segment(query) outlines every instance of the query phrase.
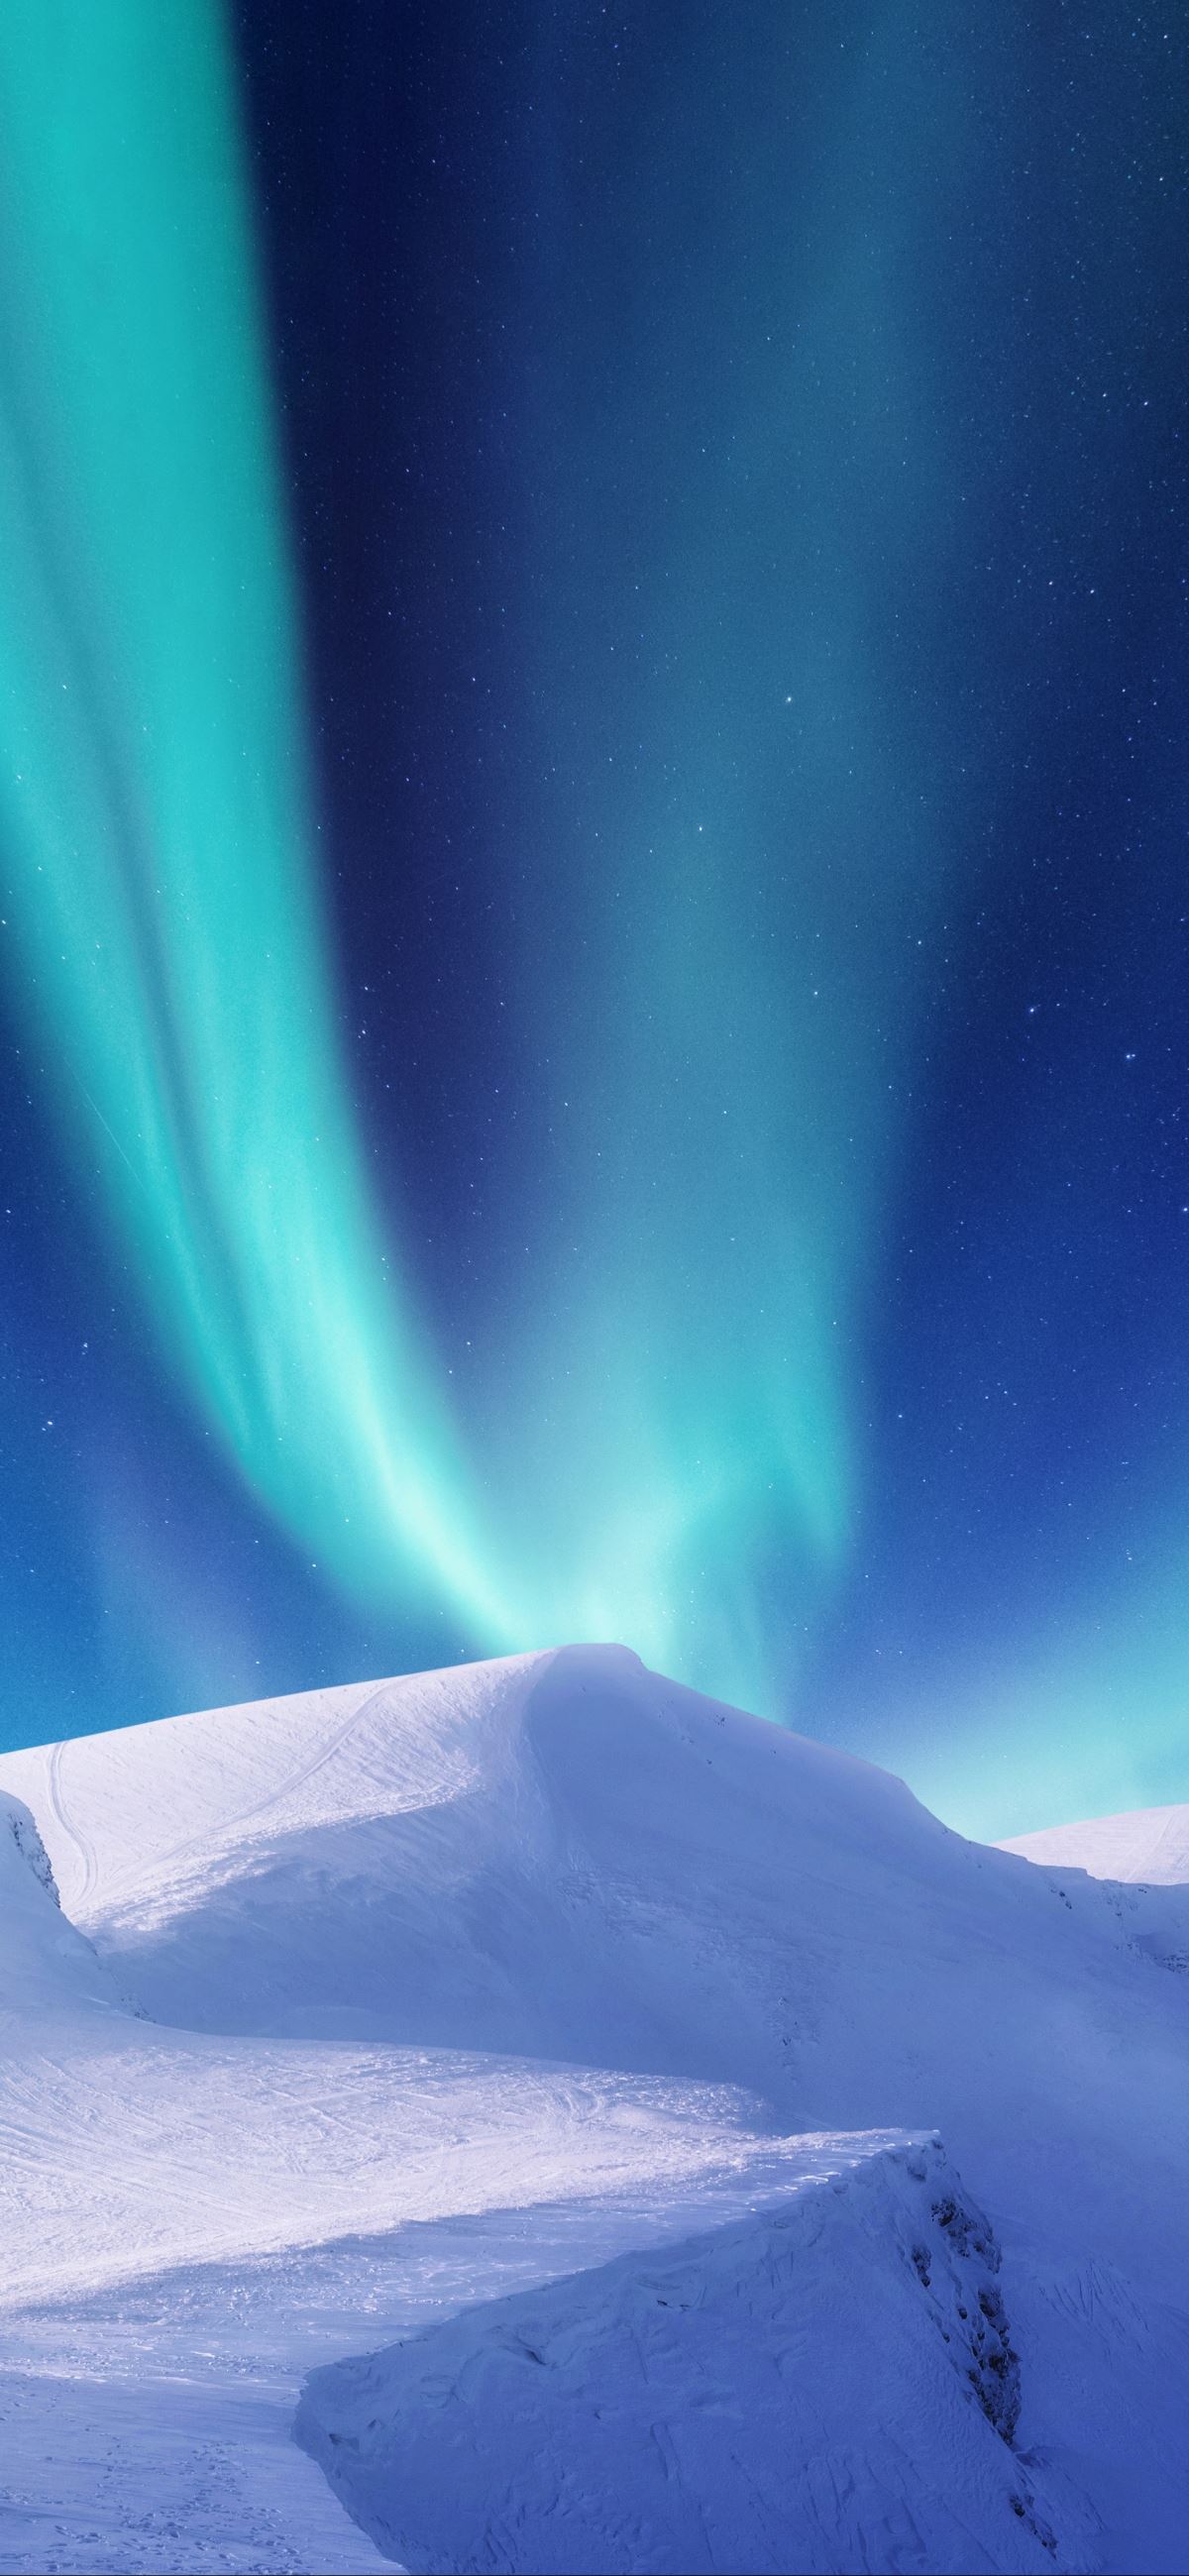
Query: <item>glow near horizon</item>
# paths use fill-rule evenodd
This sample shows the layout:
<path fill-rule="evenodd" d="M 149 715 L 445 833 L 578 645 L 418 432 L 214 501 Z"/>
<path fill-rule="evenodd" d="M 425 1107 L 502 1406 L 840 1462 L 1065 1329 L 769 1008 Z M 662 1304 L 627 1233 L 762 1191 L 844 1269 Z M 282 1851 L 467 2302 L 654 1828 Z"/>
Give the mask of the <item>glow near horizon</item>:
<path fill-rule="evenodd" d="M 547 1568 L 585 1634 L 619 1634 L 681 1679 L 770 1714 L 788 1713 L 805 1655 L 853 1549 L 865 1479 L 862 1361 L 917 1035 L 923 945 L 944 917 L 960 840 L 936 753 L 889 635 L 944 582 L 954 478 L 937 348 L 917 318 L 920 230 L 936 219 L 927 191 L 964 187 L 965 112 L 940 75 L 921 84 L 907 10 L 886 5 L 865 46 L 823 65 L 803 177 L 783 14 L 758 10 L 730 51 L 737 92 L 724 98 L 700 57 L 678 68 L 645 156 L 590 131 L 581 69 L 575 123 L 549 136 L 560 181 L 546 211 L 557 299 L 534 355 L 534 493 L 526 540 L 533 613 L 521 643 L 539 720 L 539 775 L 563 781 L 517 843 L 527 881 L 522 999 L 550 1070 L 557 1220 L 546 1234 L 530 1311 L 510 1333 L 508 1407 L 524 1490 L 558 1498 L 548 1532 L 521 1520 L 518 1552 Z M 722 135 L 741 132 L 748 148 L 721 153 L 729 185 L 707 185 Z M 583 202 L 579 173 L 588 162 L 603 172 L 603 193 Z M 502 1422 L 491 1409 L 484 1442 L 498 1453 Z M 640 270 L 638 295 L 605 290 Z"/>
<path fill-rule="evenodd" d="M 131 1262 L 171 1375 L 179 1373 L 252 1491 L 311 1559 L 357 1596 L 398 1599 L 426 1586 L 496 1648 L 520 1642 L 518 1622 L 477 1532 L 477 1513 L 427 1345 L 375 1224 L 339 1051 L 312 853 L 295 618 L 231 74 L 221 14 L 205 0 L 107 0 L 101 10 L 50 0 L 0 12 L 0 302 L 5 396 L 0 416 L 0 563 L 10 612 L 0 633 L 3 827 L 19 889 L 9 930 L 74 1149 L 97 1157 L 114 1235 Z"/>
<path fill-rule="evenodd" d="M 976 1675 L 956 1664 L 951 1682 L 937 1681 L 930 1711 L 907 1707 L 879 1728 L 864 1749 L 868 1758 L 902 1775 L 922 1802 L 956 1830 L 974 1839 L 1001 1839 L 1094 1817 L 1183 1803 L 1186 1784 L 1186 1711 L 1189 1707 L 1189 1643 L 1185 1634 L 1183 1552 L 1179 1519 L 1154 1515 L 1136 1559 L 1100 1578 L 1092 1604 L 1071 1609 L 1062 1627 L 1020 1641 Z M 939 1708 L 957 1723 L 938 1727 Z"/>

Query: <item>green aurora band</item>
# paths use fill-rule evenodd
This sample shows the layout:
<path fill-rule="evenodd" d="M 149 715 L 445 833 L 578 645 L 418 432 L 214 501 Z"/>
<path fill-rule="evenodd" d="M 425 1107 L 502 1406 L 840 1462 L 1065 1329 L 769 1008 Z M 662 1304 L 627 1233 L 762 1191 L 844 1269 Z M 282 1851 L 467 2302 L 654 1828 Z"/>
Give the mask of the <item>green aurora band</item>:
<path fill-rule="evenodd" d="M 337 1044 L 311 841 L 295 619 L 230 62 L 220 12 L 206 0 L 20 0 L 0 13 L 0 562 L 6 606 L 0 644 L 2 826 L 18 893 L 10 925 L 67 1130 L 101 1165 L 107 1204 L 173 1375 L 183 1379 L 253 1491 L 305 1552 L 355 1595 L 396 1600 L 427 1589 L 492 1645 L 519 1643 L 521 1630 L 476 1533 L 474 1509 L 427 1345 L 374 1223 Z"/>
<path fill-rule="evenodd" d="M 161 1352 L 263 1506 L 343 1592 L 372 1601 L 448 1604 L 477 1652 L 616 1634 L 661 1666 L 748 1705 L 786 1710 L 799 1647 L 845 1563 L 861 1495 L 860 1336 L 914 1047 L 918 952 L 944 911 L 950 826 L 913 712 L 932 590 L 943 576 L 950 487 L 927 332 L 910 332 L 921 240 L 979 171 L 961 115 L 936 84 L 899 86 L 903 12 L 844 60 L 823 33 L 834 112 L 828 150 L 798 126 L 782 12 L 750 12 L 707 64 L 678 26 L 667 114 L 625 162 L 599 274 L 562 67 L 557 73 L 552 249 L 529 291 L 542 348 L 525 435 L 541 470 L 519 635 L 528 691 L 524 792 L 523 1015 L 542 1032 L 541 1168 L 504 1173 L 510 1206 L 532 1188 L 546 1207 L 523 1294 L 492 1316 L 482 1379 L 466 1391 L 466 1448 L 417 1309 L 413 1278 L 384 1249 L 338 1049 L 306 772 L 297 632 L 229 48 L 212 0 L 42 0 L 0 11 L 0 222 L 3 829 L 20 888 L 11 929 L 68 1131 L 100 1170 L 113 1228 L 153 1318 Z M 619 354 L 592 393 L 592 344 Z M 498 1498 L 498 1551 L 480 1498 Z M 722 141 L 749 133 L 746 167 Z"/>

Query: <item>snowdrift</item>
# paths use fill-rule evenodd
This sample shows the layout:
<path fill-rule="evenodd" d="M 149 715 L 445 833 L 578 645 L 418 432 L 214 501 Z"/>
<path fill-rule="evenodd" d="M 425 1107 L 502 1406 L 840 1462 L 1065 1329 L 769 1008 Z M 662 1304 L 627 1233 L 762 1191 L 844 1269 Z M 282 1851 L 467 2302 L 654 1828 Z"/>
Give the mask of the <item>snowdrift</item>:
<path fill-rule="evenodd" d="M 1079 1869 L 1096 1878 L 1123 1883 L 1189 1887 L 1189 1806 L 1179 1805 L 1095 1819 L 1042 1831 L 1003 1842 L 998 1848 L 1018 1853 L 1039 1864 Z"/>
<path fill-rule="evenodd" d="M 988 2221 L 968 2203 L 937 2142 L 886 2150 L 831 2186 L 822 2184 L 791 2206 L 648 2261 L 632 2256 L 535 2293 L 476 2308 L 372 2359 L 314 2374 L 305 2391 L 297 2431 L 379 2547 L 411 2570 L 598 2571 L 829 2570 L 913 2566 L 1051 2570 L 1058 2539 L 1030 2471 L 1009 2446 L 1019 2408 L 1019 2373 L 999 2284 L 999 2254 Z"/>

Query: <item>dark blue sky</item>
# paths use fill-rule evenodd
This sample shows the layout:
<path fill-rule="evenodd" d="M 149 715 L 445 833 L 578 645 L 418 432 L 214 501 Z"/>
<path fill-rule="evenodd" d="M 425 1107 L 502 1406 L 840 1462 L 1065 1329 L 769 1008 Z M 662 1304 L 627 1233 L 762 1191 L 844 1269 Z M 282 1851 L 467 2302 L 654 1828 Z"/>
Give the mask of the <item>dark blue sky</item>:
<path fill-rule="evenodd" d="M 380 1202 L 435 1325 L 485 1485 L 522 1549 L 597 1550 L 619 1455 L 626 1496 L 663 1444 L 670 1479 L 714 1437 L 713 1383 L 745 1331 L 752 1374 L 730 1396 L 760 1496 L 715 1500 L 668 1611 L 691 1680 L 727 1621 L 750 1623 L 792 1722 L 890 1762 L 956 1821 L 1004 1832 L 1093 1808 L 1189 1796 L 1189 1659 L 1182 1641 L 1189 1418 L 1184 1322 L 1189 1230 L 1186 800 L 1186 36 L 1166 14 L 1073 9 L 459 8 L 255 0 L 235 17 L 308 663 L 308 693 L 343 1047 Z M 37 1038 L 2 991 L 5 1164 L 3 1709 L 12 1742 L 484 1650 L 447 1612 L 360 1610 L 271 1527 L 171 1382 L 79 1167 L 62 1159 Z M 722 1116 L 740 1124 L 739 1228 L 777 1170 L 811 1277 L 799 1284 L 765 1241 L 733 1271 L 733 1199 L 701 1170 L 723 1147 L 707 1060 L 724 1055 Z M 638 1273 L 650 1379 L 599 1354 L 631 1342 L 623 1300 Z M 788 1374 L 823 1322 L 838 1333 L 808 1406 Z M 707 829 L 722 848 L 711 880 L 675 853 Z M 536 1353 L 566 1468 L 532 1414 Z M 700 1311 L 699 1226 L 714 1270 Z M 654 1229 L 644 1180 L 670 1207 Z"/>

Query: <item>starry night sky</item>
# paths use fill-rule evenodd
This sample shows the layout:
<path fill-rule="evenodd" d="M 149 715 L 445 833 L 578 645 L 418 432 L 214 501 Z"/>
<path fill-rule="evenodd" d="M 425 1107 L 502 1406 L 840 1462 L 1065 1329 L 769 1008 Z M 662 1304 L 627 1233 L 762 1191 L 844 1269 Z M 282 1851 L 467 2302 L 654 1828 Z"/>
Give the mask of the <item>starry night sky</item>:
<path fill-rule="evenodd" d="M 523 1580 L 507 1635 L 413 1570 L 359 1594 L 318 1545 L 318 1498 L 285 1525 L 183 1381 L 107 1202 L 102 1137 L 55 1098 L 54 1027 L 15 971 L 0 979 L 0 1133 L 4 1138 L 2 1740 L 15 1743 L 587 1632 L 616 1633 L 674 1671 L 896 1768 L 950 1821 L 987 1835 L 1189 1795 L 1189 1367 L 1189 886 L 1186 801 L 1189 44 L 1177 12 L 1070 6 L 613 6 L 241 0 L 231 24 L 300 628 L 325 977 L 377 1223 L 423 1319 L 485 1524 Z M 24 854 L 0 841 L 5 916 L 20 913 Z"/>

